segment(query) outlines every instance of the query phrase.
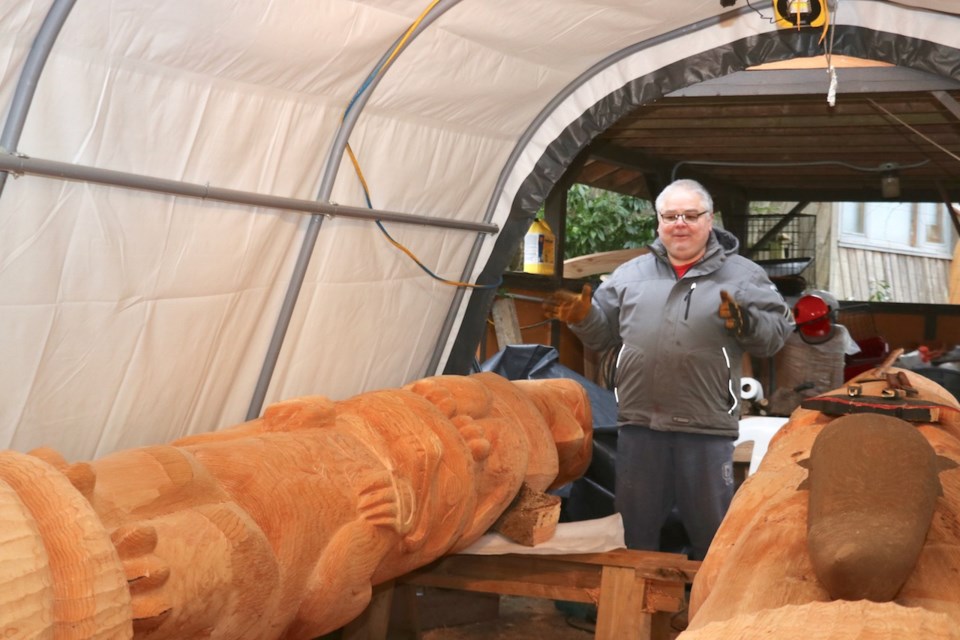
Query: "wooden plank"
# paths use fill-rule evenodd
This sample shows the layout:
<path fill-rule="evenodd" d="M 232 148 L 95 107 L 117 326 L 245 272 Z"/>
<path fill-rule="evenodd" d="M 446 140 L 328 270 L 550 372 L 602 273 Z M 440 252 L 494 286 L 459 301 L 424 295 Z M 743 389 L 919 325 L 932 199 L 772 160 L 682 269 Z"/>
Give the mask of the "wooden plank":
<path fill-rule="evenodd" d="M 808 150 L 814 148 L 818 150 L 818 156 L 839 153 L 839 149 L 824 146 L 824 140 L 830 136 L 813 134 L 802 137 L 793 136 L 786 138 L 774 135 L 762 129 L 753 128 L 744 131 L 716 130 L 698 130 L 696 139 L 678 139 L 675 134 L 676 130 L 624 131 L 614 142 L 604 142 L 602 149 L 631 149 L 647 153 L 646 163 L 655 163 L 654 157 L 672 149 L 698 149 L 742 144 L 744 135 L 748 134 L 756 136 L 748 149 L 742 152 L 752 152 L 757 146 L 783 149 Z M 873 149 L 910 148 L 914 154 L 923 155 L 911 142 L 876 135 L 876 131 L 871 132 L 858 127 L 831 128 L 830 135 L 844 134 L 845 145 L 848 141 L 859 149 Z M 924 128 L 925 135 L 936 134 L 936 139 L 946 145 L 956 144 L 959 135 L 955 132 L 956 125 L 945 123 Z"/>
<path fill-rule="evenodd" d="M 700 120 L 701 126 L 720 129 L 736 129 L 751 134 L 762 131 L 766 135 L 774 134 L 770 129 L 778 130 L 782 132 L 802 130 L 828 130 L 841 127 L 890 127 L 890 121 L 886 115 L 865 113 L 833 116 L 829 120 L 815 115 L 789 114 L 772 114 L 767 112 L 754 116 L 748 115 L 733 117 L 717 117 L 716 112 L 709 113 L 705 112 L 699 115 L 691 113 L 686 116 L 672 115 L 668 118 L 651 118 L 633 121 L 630 130 L 637 131 L 673 129 L 682 129 L 690 125 L 690 119 Z M 915 127 L 930 125 L 950 124 L 941 113 L 910 113 L 897 116 L 904 122 Z"/>
<path fill-rule="evenodd" d="M 643 607 L 647 612 L 678 612 L 686 605 L 685 585 L 681 583 L 652 580 L 646 580 Z"/>
<path fill-rule="evenodd" d="M 404 577 L 402 581 L 412 584 L 520 596 L 567 600 L 578 602 L 596 602 L 600 586 L 600 567 L 559 561 L 547 556 L 471 556 L 461 555 L 446 557 L 422 570 L 418 570 Z"/>
<path fill-rule="evenodd" d="M 582 278 L 611 272 L 626 261 L 649 252 L 647 247 L 633 249 L 626 249 L 602 252 L 571 258 L 564 261 L 563 274 L 564 278 Z"/>
<path fill-rule="evenodd" d="M 493 303 L 491 312 L 494 322 L 495 334 L 499 348 L 503 348 L 509 345 L 523 344 L 520 326 L 514 301 L 509 298 L 499 298 Z"/>
<path fill-rule="evenodd" d="M 643 608 L 645 585 L 644 581 L 636 576 L 636 572 L 628 568 L 611 566 L 603 568 L 595 634 L 596 640 L 643 640 L 650 639 L 652 615 Z"/>
<path fill-rule="evenodd" d="M 587 564 L 628 567 L 634 569 L 641 577 L 659 580 L 669 580 L 691 584 L 700 566 L 700 562 L 687 559 L 685 555 L 663 552 L 630 550 L 626 549 L 618 549 L 601 553 L 581 554 L 571 554 L 560 556 L 566 561 Z"/>
<path fill-rule="evenodd" d="M 531 590 L 541 595 L 555 590 L 570 590 L 573 601 L 591 601 L 589 595 L 600 587 L 600 570 L 606 566 L 629 568 L 640 578 L 679 584 L 691 584 L 701 564 L 679 554 L 621 549 L 602 553 L 555 555 L 535 555 L 509 554 L 493 556 L 459 555 L 447 556 L 402 578 L 403 582 L 420 585 L 508 593 L 512 595 L 532 595 Z M 518 586 L 519 581 L 529 586 Z M 497 591 L 502 588 L 512 591 Z"/>
<path fill-rule="evenodd" d="M 406 579 L 410 584 L 449 589 L 457 589 L 476 592 L 587 603 L 597 603 L 599 596 L 599 570 L 597 570 L 596 586 L 569 584 L 566 578 L 573 578 L 572 582 L 582 582 L 579 577 L 570 575 L 559 577 L 551 584 L 540 582 L 531 582 L 525 579 L 503 577 L 497 578 L 471 577 L 447 574 L 443 572 L 413 575 Z"/>
<path fill-rule="evenodd" d="M 802 57 L 765 63 L 747 68 L 747 71 L 777 69 L 826 69 L 831 65 L 835 68 L 880 67 L 894 67 L 891 63 L 843 55 L 831 55 L 829 65 L 825 55 L 809 57 Z"/>

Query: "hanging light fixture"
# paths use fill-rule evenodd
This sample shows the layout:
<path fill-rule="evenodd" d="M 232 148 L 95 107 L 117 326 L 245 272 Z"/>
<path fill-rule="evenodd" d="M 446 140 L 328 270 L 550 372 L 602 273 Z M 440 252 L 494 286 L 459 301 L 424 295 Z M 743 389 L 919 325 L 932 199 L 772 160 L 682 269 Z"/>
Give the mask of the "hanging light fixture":
<path fill-rule="evenodd" d="M 883 172 L 880 179 L 881 193 L 882 197 L 888 199 L 899 198 L 901 193 L 900 188 L 900 183 L 899 174 L 897 170 L 898 165 L 894 163 L 885 163 L 879 167 Z"/>

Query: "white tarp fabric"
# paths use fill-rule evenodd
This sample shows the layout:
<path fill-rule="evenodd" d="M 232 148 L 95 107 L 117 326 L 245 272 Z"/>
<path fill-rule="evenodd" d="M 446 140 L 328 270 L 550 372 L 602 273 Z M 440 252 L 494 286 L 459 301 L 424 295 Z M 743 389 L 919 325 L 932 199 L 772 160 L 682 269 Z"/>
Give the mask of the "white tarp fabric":
<path fill-rule="evenodd" d="M 48 444 L 73 461 L 243 422 L 309 220 L 302 214 L 23 175 L 9 178 L 0 199 L 0 447 L 25 451 Z M 374 66 L 429 4 L 426 0 L 162 0 L 113 0 L 108 3 L 76 2 L 42 72 L 17 150 L 27 156 L 232 189 L 303 199 L 316 199 L 327 157 L 346 108 Z M 717 0 L 525 0 L 463 0 L 427 27 L 382 75 L 350 138 L 376 208 L 458 220 L 504 224 L 520 184 L 558 133 L 602 96 L 643 73 L 726 42 L 776 28 L 750 11 L 639 51 L 571 84 L 593 66 L 622 50 L 725 12 Z M 429 277 L 367 221 L 333 217 L 324 221 L 267 395 L 267 402 L 316 393 L 339 399 L 370 390 L 401 385 L 425 375 L 456 290 Z M 842 0 L 836 20 L 954 45 L 960 25 L 954 1 L 936 0 L 890 3 Z M 466 268 L 479 275 L 496 238 L 485 239 L 475 266 L 467 263 L 477 233 L 387 222 L 392 236 L 444 278 L 459 279 Z M 0 0 L 0 105 L 10 104 L 25 59 L 52 0 Z M 329 200 L 344 205 L 365 206 L 361 185 L 349 161 L 342 160 Z M 524 138 L 516 164 L 507 162 Z M 555 110 L 542 110 L 566 91 Z"/>

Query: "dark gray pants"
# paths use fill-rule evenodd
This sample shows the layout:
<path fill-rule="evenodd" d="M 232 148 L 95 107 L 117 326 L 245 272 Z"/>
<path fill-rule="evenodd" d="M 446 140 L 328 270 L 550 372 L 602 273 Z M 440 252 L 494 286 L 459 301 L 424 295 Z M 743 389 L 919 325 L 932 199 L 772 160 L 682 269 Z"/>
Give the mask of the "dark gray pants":
<path fill-rule="evenodd" d="M 692 545 L 691 559 L 702 560 L 732 500 L 734 486 L 732 457 L 734 447 L 733 438 L 698 434 L 655 431 L 645 427 L 626 425 L 618 430 L 616 465 L 615 508 L 623 517 L 626 546 L 632 549 L 659 550 L 661 529 L 675 506 Z"/>

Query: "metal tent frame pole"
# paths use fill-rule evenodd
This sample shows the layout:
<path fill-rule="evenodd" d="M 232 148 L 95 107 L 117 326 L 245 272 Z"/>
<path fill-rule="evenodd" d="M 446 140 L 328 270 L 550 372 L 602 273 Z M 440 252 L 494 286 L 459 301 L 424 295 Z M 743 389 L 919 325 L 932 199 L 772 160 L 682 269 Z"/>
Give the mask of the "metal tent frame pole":
<path fill-rule="evenodd" d="M 322 216 L 315 216 L 310 219 L 288 286 L 248 410 L 245 418 L 249 421 L 258 417 L 262 408 L 292 316 L 319 233 L 323 220 Z M 463 0 L 441 0 L 422 20 L 398 50 L 394 52 L 399 40 L 380 58 L 375 68 L 380 70 L 361 91 L 342 121 L 330 148 L 318 192 L 317 201 L 328 202 L 348 140 L 365 105 L 392 62 L 421 33 L 443 14 Z"/>
<path fill-rule="evenodd" d="M 209 185 L 177 181 L 81 165 L 27 157 L 14 154 L 0 152 L 0 170 L 19 175 L 30 175 L 128 188 L 136 190 L 265 208 L 303 212 L 322 218 L 326 216 L 369 220 L 379 220 L 461 230 L 482 233 L 495 233 L 498 228 L 494 225 L 392 211 L 370 209 L 231 189 L 213 187 Z"/>
<path fill-rule="evenodd" d="M 77 0 L 54 0 L 34 40 L 18 81 L 0 140 L 0 196 L 3 190 L 9 173 L 91 182 L 99 184 L 255 206 L 301 211 L 312 213 L 248 410 L 247 420 L 259 415 L 289 324 L 324 217 L 330 215 L 436 226 L 473 231 L 483 234 L 498 232 L 496 225 L 464 223 L 438 218 L 329 204 L 329 199 L 347 142 L 367 101 L 392 61 L 427 27 L 462 0 L 442 0 L 427 14 L 396 52 L 397 42 L 381 57 L 376 66 L 380 70 L 361 91 L 343 120 L 331 145 L 316 202 L 212 187 L 66 163 L 25 157 L 16 153 L 25 122 L 44 66 L 64 24 Z M 477 249 L 471 253 L 465 273 L 471 271 Z"/>
<path fill-rule="evenodd" d="M 27 56 L 12 98 L 4 128 L 0 136 L 0 149 L 10 152 L 15 152 L 20 140 L 28 112 L 33 100 L 40 76 L 61 29 L 77 0 L 55 0 L 44 19 Z M 8 176 L 3 172 L 0 176 L 0 194 L 1 196 Z"/>

